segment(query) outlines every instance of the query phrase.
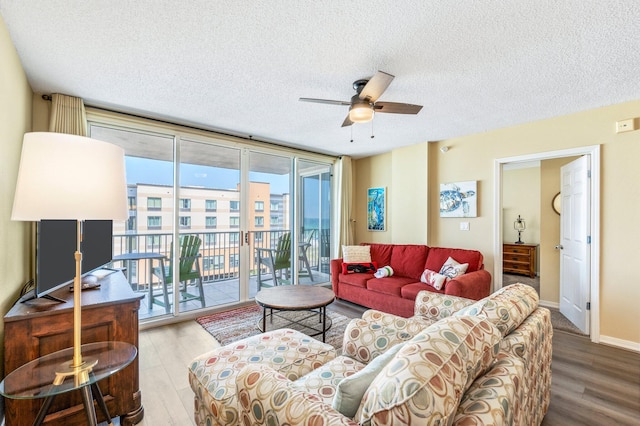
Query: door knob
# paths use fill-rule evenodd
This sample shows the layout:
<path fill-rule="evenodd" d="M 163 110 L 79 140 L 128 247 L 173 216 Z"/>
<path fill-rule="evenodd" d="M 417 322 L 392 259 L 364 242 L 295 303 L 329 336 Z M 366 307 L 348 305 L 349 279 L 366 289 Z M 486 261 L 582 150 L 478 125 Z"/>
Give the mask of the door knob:
<path fill-rule="evenodd" d="M 562 250 L 563 248 L 564 247 L 560 244 L 558 245 L 556 245 L 555 248 L 557 250 Z"/>

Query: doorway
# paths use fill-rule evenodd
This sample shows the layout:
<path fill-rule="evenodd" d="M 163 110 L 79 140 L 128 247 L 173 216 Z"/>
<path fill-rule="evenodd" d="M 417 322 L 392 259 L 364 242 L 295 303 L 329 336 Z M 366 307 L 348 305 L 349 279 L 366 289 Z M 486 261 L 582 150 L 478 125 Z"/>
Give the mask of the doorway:
<path fill-rule="evenodd" d="M 591 262 L 589 271 L 590 289 L 590 334 L 592 342 L 599 343 L 599 270 L 600 248 L 599 244 L 600 214 L 600 147 L 596 145 L 571 149 L 546 152 L 498 159 L 494 160 L 494 254 L 494 276 L 495 290 L 500 289 L 503 285 L 501 272 L 503 267 L 503 248 L 505 221 L 503 206 L 503 181 L 504 169 L 506 165 L 588 155 L 591 171 L 591 186 L 590 190 L 591 200 L 590 206 L 591 222 L 589 227 L 591 240 L 590 249 Z M 551 301 L 548 305 L 553 306 L 555 302 Z"/>

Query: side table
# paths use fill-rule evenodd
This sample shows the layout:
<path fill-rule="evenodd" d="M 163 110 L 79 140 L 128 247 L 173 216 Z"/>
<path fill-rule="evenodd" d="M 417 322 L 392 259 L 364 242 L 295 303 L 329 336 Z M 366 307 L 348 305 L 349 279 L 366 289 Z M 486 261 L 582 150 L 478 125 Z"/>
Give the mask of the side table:
<path fill-rule="evenodd" d="M 44 403 L 40 409 L 33 425 L 42 424 L 55 396 L 75 390 L 80 390 L 87 418 L 87 424 L 91 426 L 98 425 L 93 400 L 95 399 L 99 408 L 112 425 L 111 418 L 97 382 L 108 377 L 129 365 L 137 357 L 137 350 L 134 345 L 124 342 L 99 342 L 82 345 L 82 353 L 85 363 L 94 364 L 89 375 L 88 381 L 80 383 L 72 377 L 59 383 L 59 374 L 60 370 L 68 369 L 73 357 L 73 348 L 69 348 L 43 356 L 27 363 L 8 374 L 0 384 L 0 394 L 8 398 L 17 399 L 28 399 L 45 398 Z"/>

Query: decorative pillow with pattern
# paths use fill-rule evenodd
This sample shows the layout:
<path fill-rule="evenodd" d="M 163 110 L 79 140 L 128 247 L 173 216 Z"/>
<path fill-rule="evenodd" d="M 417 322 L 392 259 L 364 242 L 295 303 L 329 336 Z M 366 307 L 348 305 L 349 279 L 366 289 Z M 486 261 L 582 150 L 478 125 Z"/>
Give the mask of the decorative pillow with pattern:
<path fill-rule="evenodd" d="M 348 246 L 342 245 L 343 263 L 370 263 L 371 261 L 370 246 L 366 245 L 362 246 Z"/>
<path fill-rule="evenodd" d="M 437 290 L 441 290 L 444 286 L 449 277 L 428 269 L 425 269 L 421 276 L 421 282 L 425 283 L 432 286 Z"/>
<path fill-rule="evenodd" d="M 359 263 L 350 263 L 342 262 L 342 274 L 346 275 L 352 273 L 375 273 L 377 269 L 377 262 Z"/>
<path fill-rule="evenodd" d="M 461 264 L 455 260 L 451 257 L 449 257 L 442 267 L 438 273 L 452 279 L 456 278 L 458 276 L 463 275 L 466 271 L 469 265 L 469 263 Z"/>

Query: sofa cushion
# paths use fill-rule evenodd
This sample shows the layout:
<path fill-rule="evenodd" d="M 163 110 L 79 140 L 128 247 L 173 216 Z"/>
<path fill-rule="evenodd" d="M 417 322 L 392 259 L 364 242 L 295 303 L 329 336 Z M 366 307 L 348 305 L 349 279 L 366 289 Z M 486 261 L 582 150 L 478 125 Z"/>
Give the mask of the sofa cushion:
<path fill-rule="evenodd" d="M 324 403 L 318 395 L 297 389 L 295 385 L 284 376 L 268 366 L 250 364 L 239 371 L 236 383 L 239 403 L 242 413 L 242 418 L 232 422 L 221 422 L 221 424 L 246 425 L 334 425 L 357 426 L 357 424 L 336 411 L 328 404 Z"/>
<path fill-rule="evenodd" d="M 366 288 L 368 281 L 374 278 L 373 273 L 356 273 L 352 274 L 340 274 L 340 282 L 342 283 L 351 285 L 359 287 Z"/>
<path fill-rule="evenodd" d="M 390 265 L 394 270 L 394 274 L 398 276 L 409 277 L 414 279 L 414 282 L 420 280 L 420 277 L 425 268 L 424 267 L 429 249 L 427 246 L 421 245 L 395 245 L 392 251 Z"/>
<path fill-rule="evenodd" d="M 401 290 L 401 296 L 406 299 L 415 300 L 417 296 L 420 291 L 428 291 L 439 294 L 444 294 L 444 289 L 438 290 L 427 284 L 420 282 L 416 282 L 418 283 L 413 283 L 403 286 Z"/>
<path fill-rule="evenodd" d="M 293 386 L 297 389 L 319 396 L 325 404 L 331 404 L 335 398 L 338 386 L 344 379 L 350 377 L 365 368 L 366 364 L 346 356 L 341 355 L 332 360 L 295 381 Z"/>
<path fill-rule="evenodd" d="M 380 265 L 390 265 L 393 246 L 392 244 L 384 244 L 366 243 L 361 244 L 370 246 L 370 252 L 372 261 L 376 261 Z"/>
<path fill-rule="evenodd" d="M 431 247 L 429 250 L 425 265 L 424 264 L 422 270 L 427 269 L 435 271 L 440 271 L 442 267 L 449 257 L 451 257 L 461 264 L 468 263 L 469 265 L 466 272 L 473 272 L 482 268 L 483 262 L 483 256 L 479 251 L 473 250 L 459 249 L 451 248 Z"/>
<path fill-rule="evenodd" d="M 344 415 L 350 418 L 354 417 L 361 403 L 363 397 L 370 384 L 380 372 L 391 360 L 402 347 L 405 343 L 400 343 L 395 345 L 382 354 L 371 361 L 364 368 L 357 372 L 344 378 L 338 383 L 335 395 L 332 402 L 332 407 Z"/>
<path fill-rule="evenodd" d="M 455 313 L 454 316 L 480 315 L 486 318 L 490 321 L 499 329 L 503 336 L 506 336 L 514 330 L 538 307 L 539 297 L 534 288 L 525 284 L 517 283 L 502 288 L 490 295 L 469 306 L 462 309 Z"/>
<path fill-rule="evenodd" d="M 342 245 L 343 263 L 371 263 L 370 247 L 361 245 L 355 246 L 350 246 Z"/>
<path fill-rule="evenodd" d="M 397 355 L 383 369 L 374 380 L 367 391 L 356 417 L 360 424 L 425 424 L 425 419 L 429 419 L 430 424 L 451 424 L 462 396 L 476 378 L 487 370 L 493 364 L 499 349 L 500 333 L 488 320 L 477 317 L 454 317 L 443 318 L 420 333 L 404 345 Z"/>
<path fill-rule="evenodd" d="M 367 281 L 366 288 L 373 291 L 398 297 L 401 297 L 401 291 L 402 287 L 408 284 L 416 282 L 414 279 L 401 276 L 393 276 L 376 279 L 376 278 Z"/>
<path fill-rule="evenodd" d="M 453 279 L 459 276 L 464 274 L 467 270 L 469 265 L 468 263 L 460 263 L 451 257 L 449 257 L 445 262 L 441 268 L 439 273 L 449 278 L 449 279 Z"/>

